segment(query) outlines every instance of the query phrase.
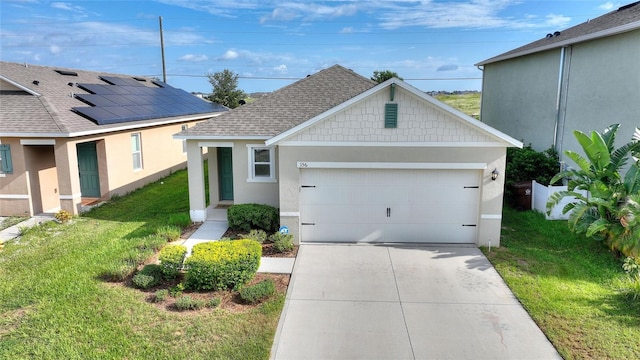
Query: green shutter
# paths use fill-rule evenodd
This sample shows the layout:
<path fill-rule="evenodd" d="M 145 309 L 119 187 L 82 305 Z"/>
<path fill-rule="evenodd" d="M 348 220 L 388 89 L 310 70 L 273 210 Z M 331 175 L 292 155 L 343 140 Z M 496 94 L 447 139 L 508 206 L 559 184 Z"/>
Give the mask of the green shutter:
<path fill-rule="evenodd" d="M 396 103 L 388 103 L 386 104 L 385 105 L 385 128 L 397 128 L 398 108 L 398 104 Z"/>
<path fill-rule="evenodd" d="M 10 145 L 6 144 L 0 144 L 0 154 L 1 172 L 4 173 L 13 173 L 12 159 L 11 156 Z"/>

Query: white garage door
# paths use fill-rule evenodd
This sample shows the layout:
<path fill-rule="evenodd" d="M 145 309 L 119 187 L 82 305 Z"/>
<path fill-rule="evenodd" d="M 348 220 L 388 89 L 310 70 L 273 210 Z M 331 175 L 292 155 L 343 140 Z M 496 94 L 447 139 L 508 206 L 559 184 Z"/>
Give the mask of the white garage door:
<path fill-rule="evenodd" d="M 373 169 L 336 169 L 314 168 L 301 170 L 300 211 L 302 242 L 373 242 L 426 243 L 476 243 L 480 188 L 480 170 L 407 170 Z"/>

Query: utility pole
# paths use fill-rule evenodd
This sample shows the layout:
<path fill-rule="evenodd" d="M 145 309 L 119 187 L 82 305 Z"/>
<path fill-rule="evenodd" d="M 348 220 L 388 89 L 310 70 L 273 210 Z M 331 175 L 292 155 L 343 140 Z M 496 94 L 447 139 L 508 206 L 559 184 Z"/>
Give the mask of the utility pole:
<path fill-rule="evenodd" d="M 162 66 L 163 78 L 163 82 L 167 83 L 166 75 L 165 56 L 164 49 L 163 28 L 162 18 L 160 15 L 159 19 L 160 35 L 161 48 Z"/>

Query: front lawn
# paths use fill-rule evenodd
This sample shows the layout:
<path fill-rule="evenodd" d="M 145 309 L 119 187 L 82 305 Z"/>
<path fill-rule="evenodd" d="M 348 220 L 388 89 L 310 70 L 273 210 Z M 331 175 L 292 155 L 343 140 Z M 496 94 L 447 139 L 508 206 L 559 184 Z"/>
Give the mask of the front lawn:
<path fill-rule="evenodd" d="M 502 247 L 484 252 L 529 313 L 565 359 L 640 359 L 640 300 L 634 301 L 622 291 L 626 275 L 622 269 L 622 262 L 599 243 L 571 234 L 565 221 L 546 221 L 542 215 L 531 211 L 520 212 L 505 207 L 503 215 L 503 225 L 501 243 Z"/>
<path fill-rule="evenodd" d="M 149 302 L 149 293 L 127 286 L 107 282 L 104 275 L 117 273 L 118 269 L 145 261 L 159 245 L 153 235 L 160 227 L 183 222 L 188 213 L 187 175 L 184 170 L 100 207 L 68 224 L 47 223 L 27 231 L 19 240 L 8 243 L 0 254 L 0 359 L 267 359 L 284 300 L 282 293 L 249 310 L 231 311 L 217 308 L 190 312 L 168 311 Z"/>

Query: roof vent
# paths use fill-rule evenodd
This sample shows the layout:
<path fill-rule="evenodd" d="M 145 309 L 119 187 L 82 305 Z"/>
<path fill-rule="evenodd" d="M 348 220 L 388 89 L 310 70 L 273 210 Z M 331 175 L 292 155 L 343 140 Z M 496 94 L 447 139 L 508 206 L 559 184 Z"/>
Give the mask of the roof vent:
<path fill-rule="evenodd" d="M 553 36 L 560 36 L 561 34 L 561 32 L 559 31 L 555 31 L 553 34 Z"/>
<path fill-rule="evenodd" d="M 67 85 L 71 87 L 75 86 L 74 85 L 74 83 L 73 82 L 69 82 Z"/>
<path fill-rule="evenodd" d="M 35 80 L 31 83 L 37 86 L 39 85 L 39 81 L 37 80 Z"/>
<path fill-rule="evenodd" d="M 133 77 L 133 79 L 141 82 L 146 82 L 147 80 L 145 78 L 139 77 Z"/>
<path fill-rule="evenodd" d="M 78 76 L 77 72 L 70 71 L 64 70 L 53 70 L 56 72 L 62 75 L 69 76 Z"/>
<path fill-rule="evenodd" d="M 553 34 L 549 33 L 546 35 L 546 38 L 552 38 L 553 36 Z"/>

